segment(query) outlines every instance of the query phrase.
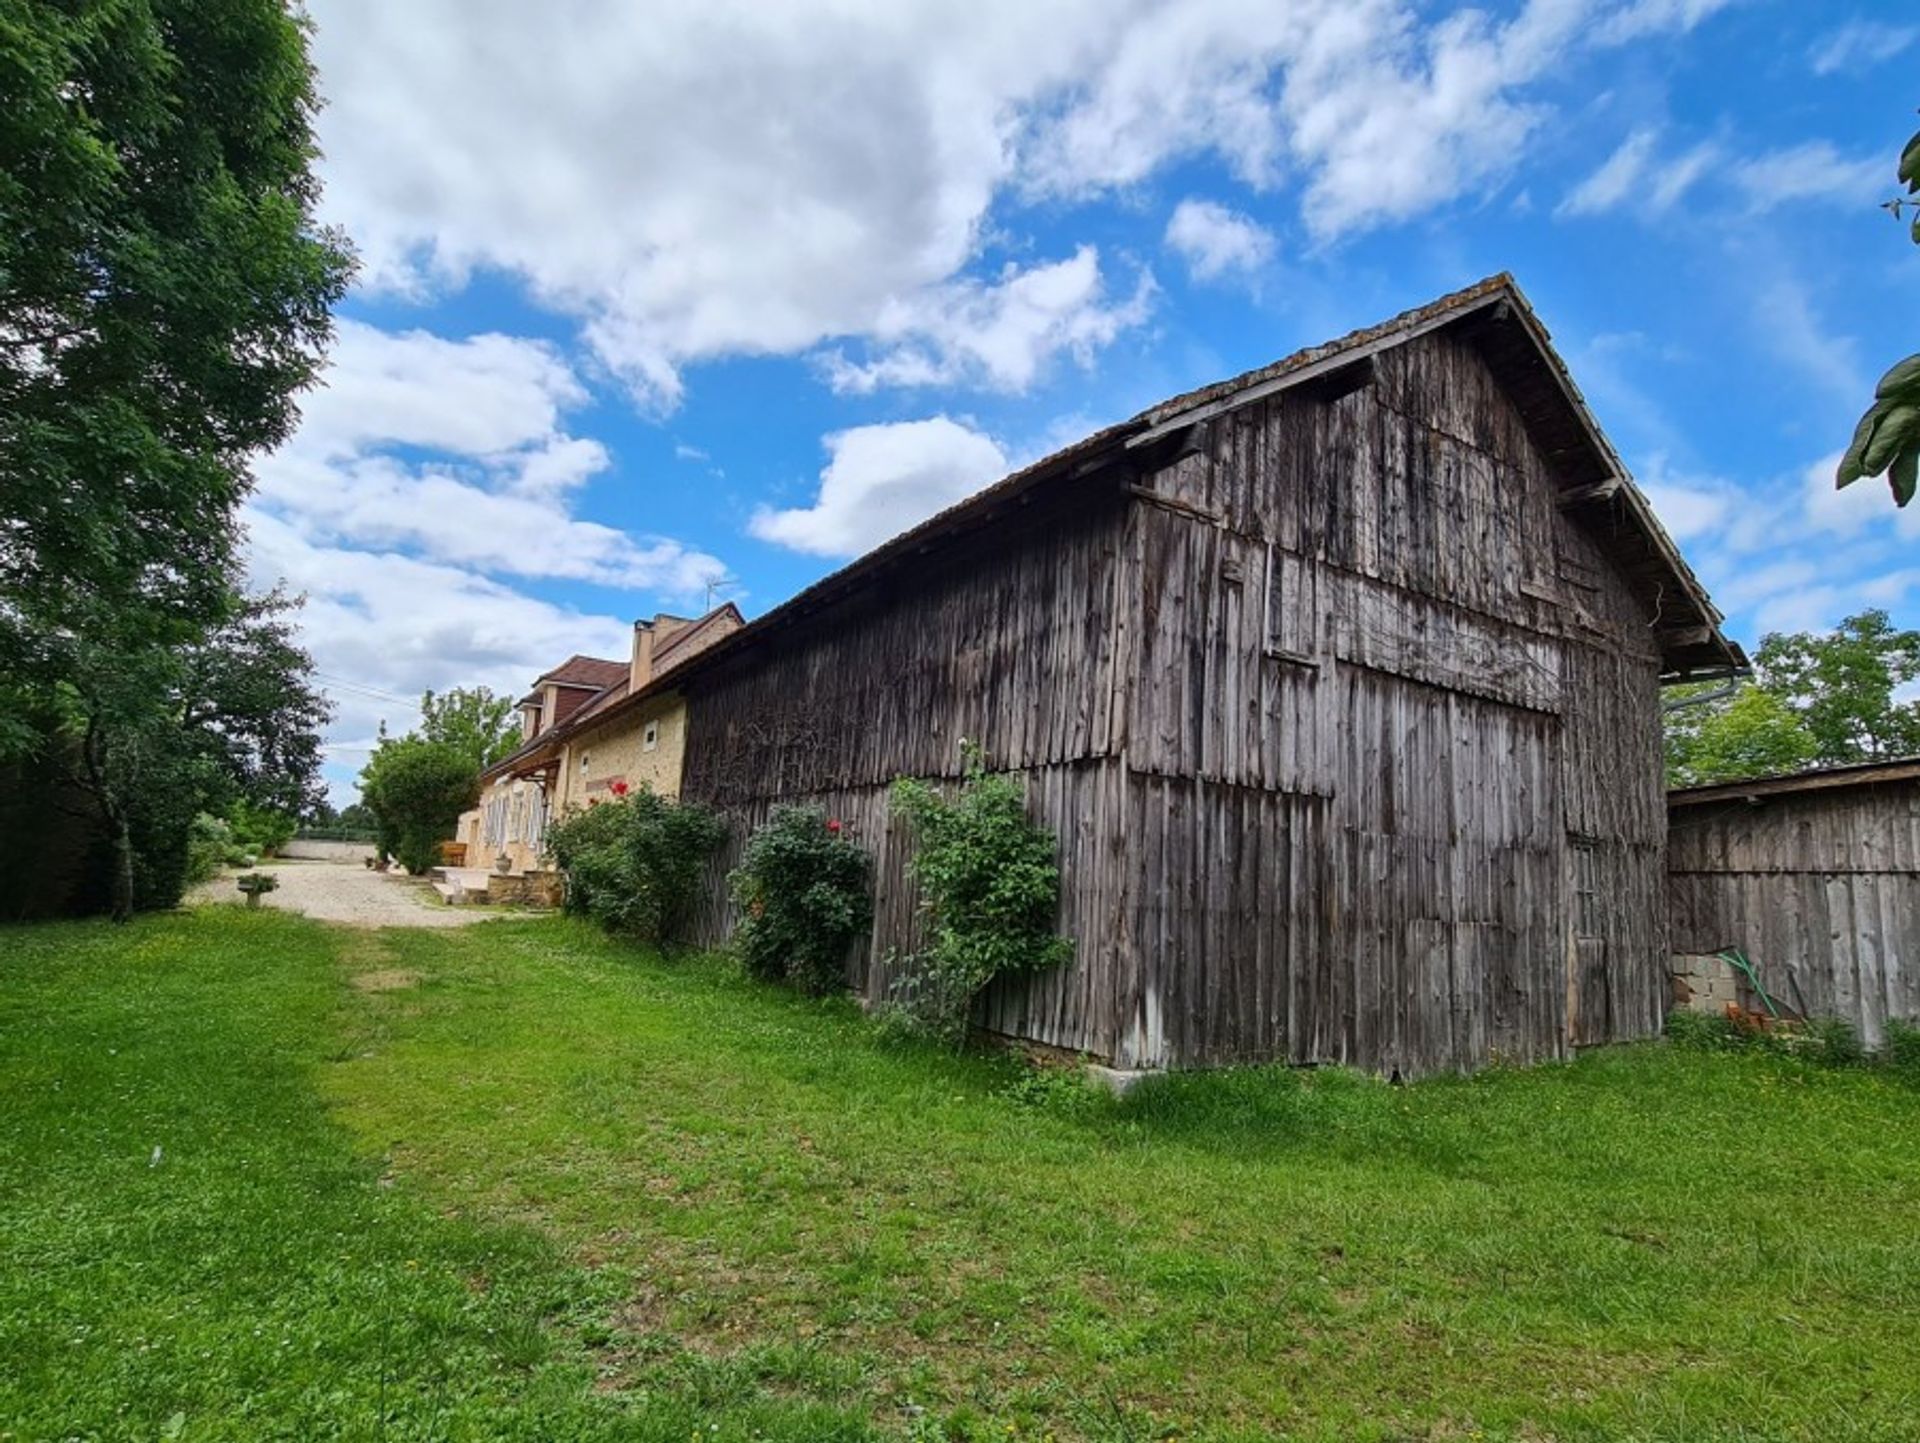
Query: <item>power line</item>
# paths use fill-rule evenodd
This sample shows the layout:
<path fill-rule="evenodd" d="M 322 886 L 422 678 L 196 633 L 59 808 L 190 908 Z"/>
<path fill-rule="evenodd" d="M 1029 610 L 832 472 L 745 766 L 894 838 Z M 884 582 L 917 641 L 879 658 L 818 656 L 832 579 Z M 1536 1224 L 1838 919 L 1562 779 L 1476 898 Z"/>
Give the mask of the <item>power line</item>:
<path fill-rule="evenodd" d="M 315 669 L 312 675 L 330 689 L 344 691 L 364 698 L 386 702 L 417 710 L 419 706 L 418 700 L 398 696 L 363 683 Z"/>

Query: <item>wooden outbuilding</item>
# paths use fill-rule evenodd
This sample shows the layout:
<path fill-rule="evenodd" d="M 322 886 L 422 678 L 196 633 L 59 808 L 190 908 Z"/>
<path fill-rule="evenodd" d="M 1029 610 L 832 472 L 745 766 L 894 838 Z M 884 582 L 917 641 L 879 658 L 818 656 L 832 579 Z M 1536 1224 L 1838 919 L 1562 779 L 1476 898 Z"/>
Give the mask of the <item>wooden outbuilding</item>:
<path fill-rule="evenodd" d="M 814 803 L 847 820 L 876 855 L 876 923 L 849 976 L 867 999 L 883 1000 L 922 932 L 903 823 L 889 814 L 887 787 L 897 776 L 954 776 L 964 737 L 1025 779 L 1032 814 L 1057 833 L 1064 879 L 1059 925 L 1076 947 L 1072 964 L 992 990 L 977 1018 L 986 1030 L 1139 1069 L 1263 1060 L 1335 1062 L 1406 1075 L 1562 1056 L 1574 1045 L 1655 1033 L 1667 995 L 1659 685 L 1728 671 L 1745 660 L 1591 416 L 1519 288 L 1504 274 L 1373 328 L 1157 406 L 1023 470 L 867 555 L 712 647 L 675 674 L 689 711 L 683 797 L 717 805 L 736 822 L 703 925 L 715 943 L 731 928 L 720 875 L 751 828 L 780 803 Z"/>
<path fill-rule="evenodd" d="M 1672 940 L 1676 955 L 1702 957 L 1737 949 L 1753 965 L 1760 984 L 1787 1009 L 1809 1016 L 1850 1022 L 1869 1046 L 1879 1046 L 1889 1018 L 1920 1025 L 1920 759 L 1905 759 L 1677 790 L 1669 793 L 1668 899 Z M 1760 1010 L 1758 999 L 1742 997 L 1747 1010 Z"/>

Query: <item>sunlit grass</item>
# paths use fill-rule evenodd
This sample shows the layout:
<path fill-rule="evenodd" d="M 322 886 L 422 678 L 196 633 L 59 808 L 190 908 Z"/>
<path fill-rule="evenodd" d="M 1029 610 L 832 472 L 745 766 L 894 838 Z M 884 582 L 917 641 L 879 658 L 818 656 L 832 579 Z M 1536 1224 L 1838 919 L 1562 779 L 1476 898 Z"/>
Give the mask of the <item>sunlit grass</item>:
<path fill-rule="evenodd" d="M 177 1418 L 186 1437 L 815 1437 L 884 1435 L 1098 1438 L 1890 1439 L 1911 1437 L 1920 1383 L 1920 1095 L 1890 1076 L 1651 1046 L 1591 1054 L 1572 1066 L 1397 1088 L 1345 1074 L 1255 1070 L 1172 1079 L 1117 1104 L 1005 1060 L 888 1049 L 848 1002 L 813 1003 L 745 982 L 711 959 L 659 960 L 557 919 L 438 932 L 349 933 L 238 913 L 0 933 L 0 1188 L 0 1410 L 21 1436 L 154 1437 Z"/>

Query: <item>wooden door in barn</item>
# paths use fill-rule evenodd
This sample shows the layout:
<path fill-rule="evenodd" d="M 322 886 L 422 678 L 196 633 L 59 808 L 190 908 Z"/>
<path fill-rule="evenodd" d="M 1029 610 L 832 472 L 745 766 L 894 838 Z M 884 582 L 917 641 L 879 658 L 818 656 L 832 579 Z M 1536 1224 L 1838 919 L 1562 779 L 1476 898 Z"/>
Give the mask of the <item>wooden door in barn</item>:
<path fill-rule="evenodd" d="M 1602 884 L 1602 858 L 1591 840 L 1570 836 L 1567 851 L 1566 1027 L 1568 1044 L 1578 1047 L 1608 1040 L 1613 1035 L 1608 973 L 1609 962 L 1604 920 L 1608 903 Z"/>

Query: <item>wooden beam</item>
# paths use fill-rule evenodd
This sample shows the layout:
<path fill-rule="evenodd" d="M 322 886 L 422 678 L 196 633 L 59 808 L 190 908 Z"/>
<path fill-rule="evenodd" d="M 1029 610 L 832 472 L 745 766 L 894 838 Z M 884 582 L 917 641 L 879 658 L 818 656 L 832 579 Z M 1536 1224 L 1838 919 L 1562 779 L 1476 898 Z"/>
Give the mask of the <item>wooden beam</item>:
<path fill-rule="evenodd" d="M 1621 492 L 1624 484 L 1619 477 L 1613 476 L 1599 482 L 1573 488 L 1562 492 L 1557 501 L 1558 508 L 1563 511 L 1611 499 Z"/>

